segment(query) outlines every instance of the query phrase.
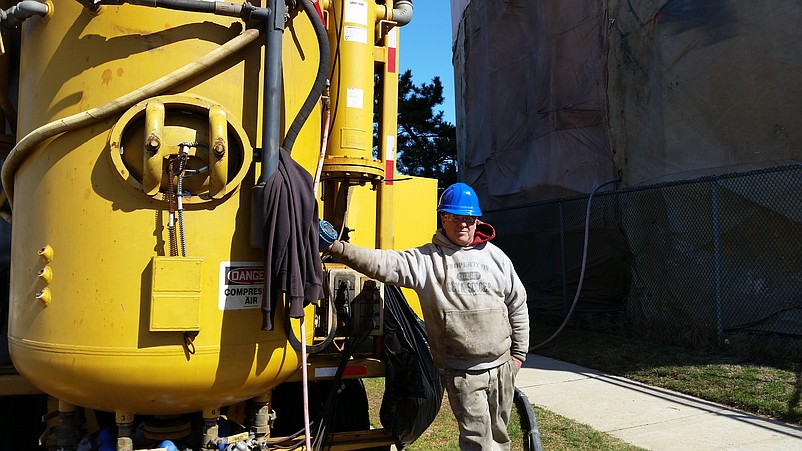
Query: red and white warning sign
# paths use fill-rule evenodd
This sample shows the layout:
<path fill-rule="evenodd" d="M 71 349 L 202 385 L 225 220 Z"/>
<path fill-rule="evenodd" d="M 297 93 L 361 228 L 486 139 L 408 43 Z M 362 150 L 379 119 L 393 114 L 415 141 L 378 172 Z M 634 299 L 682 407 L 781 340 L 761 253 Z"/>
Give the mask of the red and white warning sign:
<path fill-rule="evenodd" d="M 265 275 L 264 265 L 260 262 L 221 262 L 220 269 L 218 308 L 222 310 L 232 310 L 255 309 L 261 306 L 262 295 L 264 287 Z"/>

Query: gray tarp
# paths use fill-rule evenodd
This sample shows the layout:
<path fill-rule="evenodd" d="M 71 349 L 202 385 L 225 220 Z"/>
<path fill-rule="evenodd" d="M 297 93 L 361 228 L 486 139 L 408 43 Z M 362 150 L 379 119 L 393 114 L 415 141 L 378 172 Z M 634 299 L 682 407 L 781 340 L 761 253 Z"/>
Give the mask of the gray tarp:
<path fill-rule="evenodd" d="M 454 49 L 456 108 L 460 179 L 474 186 L 482 199 L 484 208 L 490 209 L 587 192 L 594 182 L 616 178 L 606 123 L 605 75 L 607 11 L 604 3 L 583 1 L 510 1 L 506 2 L 473 0 L 465 8 L 457 34 Z"/>
<path fill-rule="evenodd" d="M 542 243 L 554 243 L 557 223 L 548 228 L 537 222 L 529 240 L 521 232 L 537 209 L 506 210 L 536 202 L 588 193 L 597 185 L 620 176 L 619 189 L 771 167 L 802 162 L 802 43 L 798 27 L 802 22 L 802 2 L 791 0 L 764 2 L 748 0 L 545 0 L 451 0 L 455 17 L 454 52 L 459 179 L 473 185 L 499 234 L 500 242 L 515 247 L 516 264 L 528 269 L 522 278 L 539 306 L 565 297 L 545 284 L 557 271 L 578 274 L 578 260 L 561 269 L 555 261 L 539 261 L 551 251 Z M 722 217 L 720 237 L 709 236 L 713 215 L 754 211 L 763 212 L 762 230 L 793 230 L 777 203 L 766 203 L 766 193 L 785 193 L 801 200 L 795 179 L 778 186 L 761 186 L 757 177 L 738 191 L 737 203 L 721 210 L 709 200 L 696 205 L 682 200 L 687 190 L 663 190 L 643 202 L 626 202 L 616 224 L 603 224 L 599 236 L 625 235 L 625 249 L 594 255 L 588 271 L 583 302 L 587 305 L 620 291 L 622 273 L 634 277 L 629 300 L 644 286 L 669 288 L 648 302 L 681 314 L 674 302 L 707 302 L 693 297 L 709 291 L 713 248 L 721 244 L 723 254 L 740 255 L 722 270 L 731 281 L 754 280 L 758 271 L 764 283 L 787 283 L 788 271 L 770 271 L 749 257 L 740 244 L 763 232 L 741 227 L 737 219 L 729 223 Z M 765 298 L 733 292 L 740 302 L 775 303 L 777 311 L 795 303 L 802 282 L 793 282 L 784 296 Z M 673 270 L 669 264 L 652 274 L 638 267 L 639 262 L 671 262 L 680 255 L 695 255 Z M 577 220 L 567 226 L 568 239 L 579 239 L 583 223 Z M 669 247 L 658 247 L 649 227 L 665 235 Z M 798 254 L 784 255 L 786 267 L 802 267 Z M 795 239 L 777 232 L 776 241 Z M 690 223 L 675 220 L 683 216 L 694 218 Z M 699 233 L 699 240 L 684 239 Z M 663 207 L 665 215 L 652 214 Z"/>
<path fill-rule="evenodd" d="M 798 125 L 802 115 L 802 50 L 799 27 L 802 22 L 802 3 L 795 0 L 758 1 L 742 0 L 692 0 L 653 1 L 621 1 L 611 25 L 608 99 L 611 116 L 611 133 L 617 157 L 617 167 L 622 170 L 629 185 L 745 170 L 802 161 L 802 134 Z"/>
<path fill-rule="evenodd" d="M 489 209 L 590 192 L 593 186 L 621 175 L 626 186 L 772 166 L 802 161 L 802 133 L 798 123 L 802 115 L 802 48 L 798 26 L 802 21 L 802 3 L 795 0 L 760 2 L 745 0 L 638 0 L 606 1 L 570 0 L 529 1 L 453 0 L 456 14 L 463 8 L 455 35 L 454 60 L 460 178 L 476 187 Z"/>

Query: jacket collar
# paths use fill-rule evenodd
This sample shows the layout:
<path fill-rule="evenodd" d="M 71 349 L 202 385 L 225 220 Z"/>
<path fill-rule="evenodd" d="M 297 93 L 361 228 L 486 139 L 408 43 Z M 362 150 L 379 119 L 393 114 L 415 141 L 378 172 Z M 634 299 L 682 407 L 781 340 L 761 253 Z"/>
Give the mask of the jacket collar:
<path fill-rule="evenodd" d="M 449 240 L 442 228 L 439 228 L 432 239 L 433 244 L 441 247 L 455 249 L 455 250 L 463 248 L 472 248 L 480 244 L 488 242 L 495 237 L 495 230 L 492 225 L 479 221 L 477 221 L 476 229 L 473 242 L 467 246 L 462 247 L 455 244 Z"/>

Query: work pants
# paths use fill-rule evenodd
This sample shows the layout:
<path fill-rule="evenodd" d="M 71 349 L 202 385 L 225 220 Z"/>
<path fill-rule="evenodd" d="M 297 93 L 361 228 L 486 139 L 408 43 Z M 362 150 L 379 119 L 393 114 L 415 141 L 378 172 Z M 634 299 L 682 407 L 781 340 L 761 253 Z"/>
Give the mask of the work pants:
<path fill-rule="evenodd" d="M 509 451 L 510 441 L 507 430 L 514 394 L 515 367 L 512 360 L 499 366 L 486 370 L 465 370 L 445 369 L 442 374 L 450 405 L 459 426 L 460 433 L 459 443 L 461 451 L 491 451 L 500 450 Z"/>

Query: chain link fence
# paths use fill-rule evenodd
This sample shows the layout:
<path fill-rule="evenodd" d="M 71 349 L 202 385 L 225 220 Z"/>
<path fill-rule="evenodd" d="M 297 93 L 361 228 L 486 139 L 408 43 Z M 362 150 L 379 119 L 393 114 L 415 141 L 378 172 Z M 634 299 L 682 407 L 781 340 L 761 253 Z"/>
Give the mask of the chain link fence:
<path fill-rule="evenodd" d="M 499 236 L 495 242 L 509 254 L 527 288 L 532 319 L 565 318 L 570 312 L 578 318 L 592 318 L 596 328 L 674 343 L 698 345 L 723 345 L 733 336 L 745 334 L 802 339 L 802 164 L 595 193 L 588 209 L 588 195 L 487 212 L 485 219 L 496 226 Z"/>

